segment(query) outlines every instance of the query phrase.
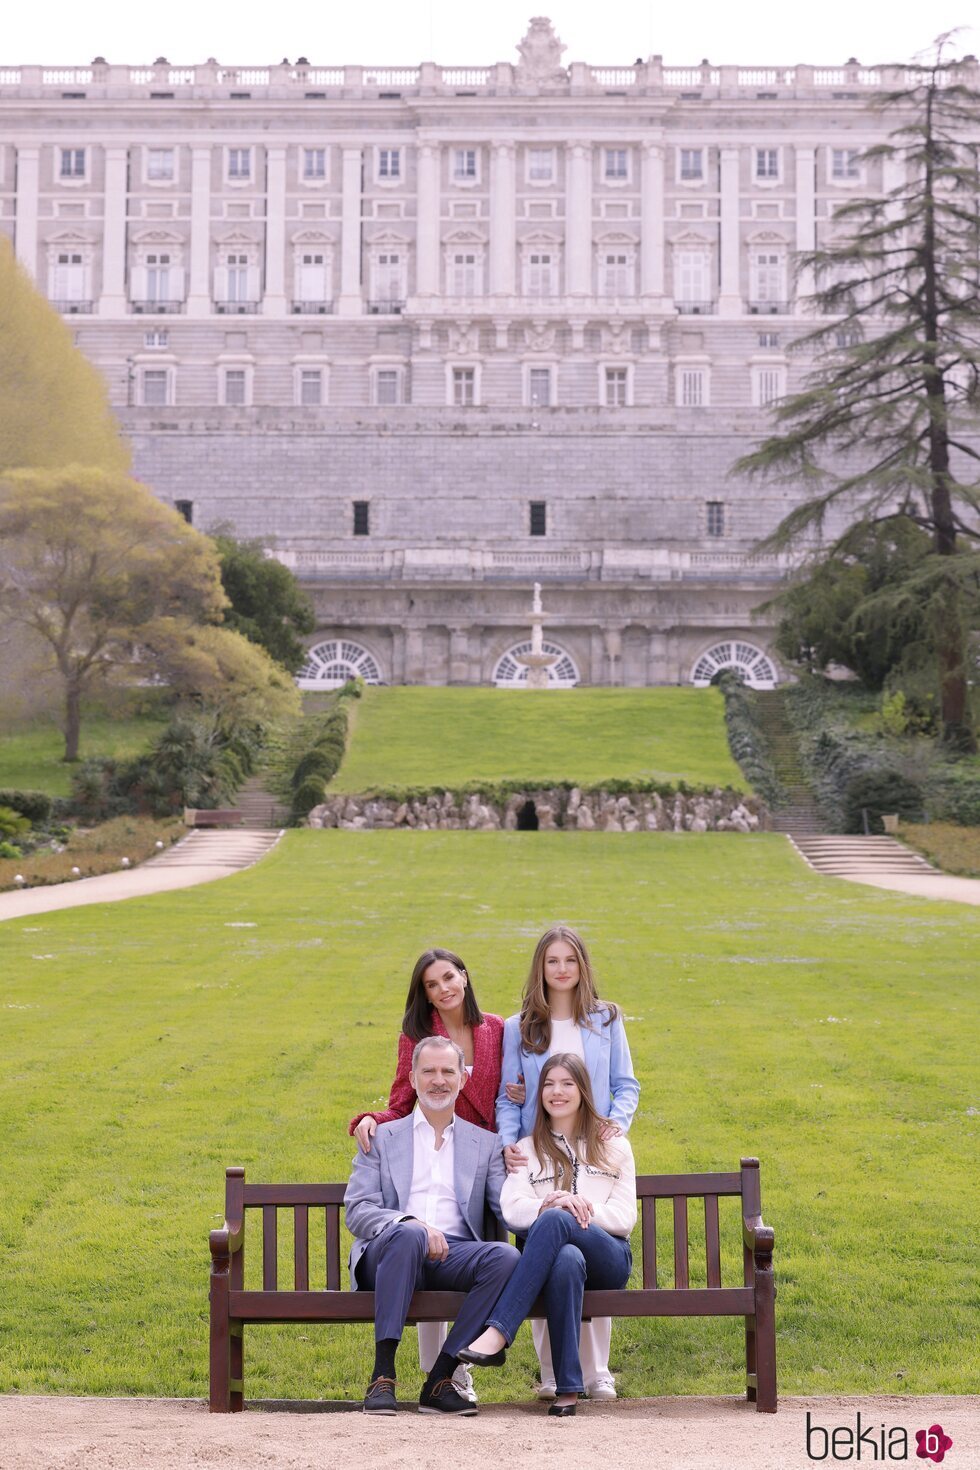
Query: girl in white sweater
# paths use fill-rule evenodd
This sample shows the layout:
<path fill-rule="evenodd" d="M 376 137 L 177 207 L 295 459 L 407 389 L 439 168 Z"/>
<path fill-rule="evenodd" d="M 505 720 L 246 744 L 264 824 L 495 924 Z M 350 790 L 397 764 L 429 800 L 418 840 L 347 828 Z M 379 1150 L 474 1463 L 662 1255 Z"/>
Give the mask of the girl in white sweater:
<path fill-rule="evenodd" d="M 596 1111 L 588 1072 L 580 1058 L 567 1052 L 548 1057 L 540 1073 L 534 1132 L 519 1145 L 528 1158 L 528 1166 L 508 1175 L 501 1194 L 501 1210 L 510 1229 L 527 1236 L 521 1259 L 497 1303 L 484 1332 L 459 1354 L 462 1361 L 484 1366 L 498 1365 L 539 1294 L 544 1297 L 556 1378 L 556 1397 L 548 1413 L 559 1418 L 574 1415 L 578 1395 L 584 1388 L 578 1349 L 584 1289 L 621 1289 L 628 1280 L 632 1263 L 629 1237 L 637 1218 L 634 1157 L 625 1136 L 602 1137 L 606 1120 Z"/>

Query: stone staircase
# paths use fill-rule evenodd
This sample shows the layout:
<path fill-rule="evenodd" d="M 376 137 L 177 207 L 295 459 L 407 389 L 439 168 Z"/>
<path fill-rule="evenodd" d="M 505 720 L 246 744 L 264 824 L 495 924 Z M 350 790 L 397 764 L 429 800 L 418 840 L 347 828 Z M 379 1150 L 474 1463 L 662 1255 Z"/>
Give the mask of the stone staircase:
<path fill-rule="evenodd" d="M 243 811 L 242 827 L 252 830 L 281 830 L 286 824 L 289 810 L 280 803 L 277 797 L 265 788 L 262 775 L 254 775 L 248 778 L 235 797 L 234 805 Z"/>
<path fill-rule="evenodd" d="M 796 736 L 785 709 L 785 690 L 778 689 L 773 691 L 757 692 L 754 697 L 759 724 L 767 744 L 778 781 L 785 795 L 784 801 L 772 811 L 772 830 L 796 836 L 814 836 L 827 833 L 828 827 L 818 807 L 814 793 L 805 776 L 800 760 Z"/>
<path fill-rule="evenodd" d="M 805 835 L 794 833 L 790 835 L 792 843 L 811 867 L 823 874 L 847 878 L 894 874 L 938 877 L 943 875 L 923 858 L 890 836 L 865 836 Z"/>
<path fill-rule="evenodd" d="M 143 864 L 141 868 L 180 867 L 211 868 L 234 870 L 249 867 L 267 854 L 279 839 L 279 831 L 246 829 L 238 827 L 213 830 L 194 830 L 165 852 Z"/>

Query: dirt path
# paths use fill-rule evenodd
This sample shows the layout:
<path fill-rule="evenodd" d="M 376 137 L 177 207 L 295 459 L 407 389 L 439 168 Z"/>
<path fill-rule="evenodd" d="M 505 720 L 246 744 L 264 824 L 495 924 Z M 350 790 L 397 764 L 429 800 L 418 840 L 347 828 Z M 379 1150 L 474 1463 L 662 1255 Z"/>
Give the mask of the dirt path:
<path fill-rule="evenodd" d="M 855 1431 L 858 1411 L 878 1450 L 877 1462 L 866 1437 L 860 1463 L 881 1463 L 882 1425 L 893 1453 L 884 1463 L 934 1464 L 916 1457 L 915 1431 L 939 1424 L 954 1443 L 944 1461 L 949 1470 L 980 1470 L 980 1397 L 869 1398 L 833 1397 L 784 1399 L 777 1415 L 759 1415 L 740 1398 L 650 1399 L 581 1407 L 574 1420 L 550 1422 L 540 1404 L 485 1406 L 476 1418 L 447 1422 L 407 1410 L 394 1419 L 371 1420 L 356 1412 L 304 1412 L 296 1406 L 212 1417 L 200 1401 L 0 1396 L 0 1465 L 3 1470 L 233 1470 L 413 1470 L 417 1466 L 470 1467 L 494 1462 L 511 1470 L 568 1470 L 607 1464 L 613 1470 L 803 1470 L 825 1457 L 824 1429 Z M 837 1440 L 837 1457 L 857 1461 L 855 1441 Z M 895 1455 L 902 1428 L 907 1435 L 907 1455 Z M 811 1416 L 811 1458 L 807 1453 L 807 1410 Z"/>

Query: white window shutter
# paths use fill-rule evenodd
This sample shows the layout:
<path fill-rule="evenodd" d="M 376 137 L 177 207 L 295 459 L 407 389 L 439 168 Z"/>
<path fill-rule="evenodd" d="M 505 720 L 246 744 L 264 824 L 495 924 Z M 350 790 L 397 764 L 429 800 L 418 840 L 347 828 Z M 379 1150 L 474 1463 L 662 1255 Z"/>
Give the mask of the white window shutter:
<path fill-rule="evenodd" d="M 173 266 L 170 270 L 169 278 L 170 288 L 170 301 L 182 302 L 185 297 L 185 273 L 182 266 Z"/>
<path fill-rule="evenodd" d="M 52 263 L 49 267 L 48 280 L 48 295 L 51 300 L 64 300 L 65 284 L 65 268 Z"/>
<path fill-rule="evenodd" d="M 246 300 L 249 302 L 257 302 L 260 298 L 260 289 L 259 270 L 257 266 L 250 265 L 247 269 L 247 278 Z"/>
<path fill-rule="evenodd" d="M 228 277 L 227 268 L 223 265 L 217 265 L 214 270 L 214 282 L 213 287 L 215 300 L 221 302 L 228 301 Z"/>
<path fill-rule="evenodd" d="M 131 268 L 130 281 L 130 298 L 135 301 L 145 301 L 147 297 L 147 273 L 145 265 L 136 265 Z"/>

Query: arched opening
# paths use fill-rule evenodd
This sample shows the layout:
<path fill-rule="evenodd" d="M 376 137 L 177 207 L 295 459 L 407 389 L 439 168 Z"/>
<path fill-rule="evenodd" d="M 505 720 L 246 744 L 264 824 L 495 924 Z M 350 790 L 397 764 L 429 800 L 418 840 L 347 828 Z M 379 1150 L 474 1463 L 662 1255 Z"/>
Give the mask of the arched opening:
<path fill-rule="evenodd" d="M 721 642 L 713 646 L 699 657 L 692 672 L 691 681 L 696 687 L 708 687 L 719 672 L 729 669 L 737 672 L 748 686 L 755 689 L 768 690 L 775 688 L 778 681 L 775 667 L 763 650 L 749 643 L 734 639 Z"/>
<path fill-rule="evenodd" d="M 539 831 L 539 821 L 534 800 L 527 798 L 517 812 L 516 829 L 520 831 Z"/>
<path fill-rule="evenodd" d="M 319 690 L 339 687 L 352 678 L 359 677 L 369 684 L 381 683 L 381 669 L 371 653 L 360 644 L 344 639 L 330 639 L 310 648 L 307 659 L 296 680 L 298 687 L 305 690 Z"/>
<path fill-rule="evenodd" d="M 498 688 L 522 687 L 527 683 L 528 667 L 519 662 L 517 655 L 532 652 L 531 640 L 526 640 L 514 645 L 501 656 L 494 669 L 491 682 Z M 542 651 L 555 657 L 555 661 L 547 670 L 549 688 L 572 688 L 580 682 L 580 675 L 573 658 L 562 646 L 545 639 L 542 644 Z"/>

